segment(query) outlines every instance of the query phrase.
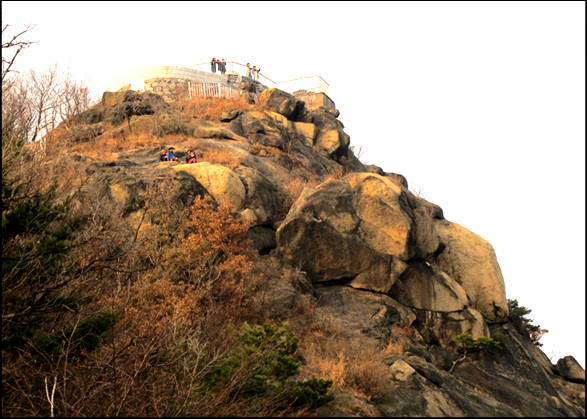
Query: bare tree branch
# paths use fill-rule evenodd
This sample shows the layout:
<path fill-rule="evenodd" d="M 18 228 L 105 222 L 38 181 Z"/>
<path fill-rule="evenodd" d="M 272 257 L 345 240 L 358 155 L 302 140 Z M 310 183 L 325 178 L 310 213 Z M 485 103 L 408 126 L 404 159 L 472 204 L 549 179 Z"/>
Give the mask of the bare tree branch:
<path fill-rule="evenodd" d="M 25 48 L 26 48 L 32 44 L 39 42 L 37 41 L 20 41 L 19 37 L 30 31 L 36 27 L 36 25 L 29 25 L 26 29 L 19 33 L 15 35 L 8 41 L 2 43 L 2 85 L 4 88 L 5 79 L 8 73 L 12 71 L 11 69 L 19 53 Z M 13 55 L 9 58 L 5 57 L 5 51 L 12 48 L 17 48 Z M 2 36 L 4 39 L 5 32 L 11 25 L 6 24 L 2 29 Z"/>

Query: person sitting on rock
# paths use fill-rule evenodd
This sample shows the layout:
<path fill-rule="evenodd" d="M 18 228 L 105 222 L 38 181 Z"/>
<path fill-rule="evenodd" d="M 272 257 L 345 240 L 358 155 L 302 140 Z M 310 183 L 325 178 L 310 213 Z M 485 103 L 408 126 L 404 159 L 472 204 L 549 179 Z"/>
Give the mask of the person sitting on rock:
<path fill-rule="evenodd" d="M 168 160 L 169 161 L 178 161 L 178 159 L 174 154 L 175 148 L 173 147 L 169 147 L 169 150 L 167 154 Z"/>
<path fill-rule="evenodd" d="M 165 161 L 169 161 L 169 159 L 167 153 L 165 149 L 162 149 L 159 158 L 155 163 L 159 163 Z"/>
<path fill-rule="evenodd" d="M 186 159 L 186 163 L 198 163 L 195 153 L 193 150 L 189 149 L 187 152 Z"/>

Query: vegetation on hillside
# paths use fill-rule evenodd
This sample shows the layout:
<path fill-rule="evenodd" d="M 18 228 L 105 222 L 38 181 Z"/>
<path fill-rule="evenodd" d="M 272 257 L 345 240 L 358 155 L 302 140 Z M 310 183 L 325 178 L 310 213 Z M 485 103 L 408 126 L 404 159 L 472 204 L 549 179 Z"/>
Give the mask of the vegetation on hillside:
<path fill-rule="evenodd" d="M 144 202 L 131 221 L 118 207 L 101 199 L 85 166 L 63 158 L 62 150 L 77 147 L 55 134 L 56 123 L 61 120 L 60 130 L 76 130 L 76 117 L 91 107 L 84 86 L 67 77 L 67 84 L 54 69 L 40 77 L 34 73 L 18 74 L 11 71 L 16 49 L 30 45 L 19 41 L 29 30 L 3 44 L 2 179 L 2 383 L 2 416 L 232 416 L 301 415 L 333 399 L 329 392 L 332 382 L 324 376 L 316 377 L 309 370 L 299 373 L 298 337 L 284 325 L 279 328 L 269 321 L 253 297 L 264 277 L 285 274 L 288 269 L 253 252 L 246 234 L 249 225 L 234 216 L 228 204 L 217 205 L 209 198 L 196 198 L 191 208 L 174 207 L 160 191 L 174 187 L 166 182 L 150 185 L 143 193 Z M 152 133 L 136 131 L 136 142 L 124 142 L 124 147 L 142 147 L 162 140 Z M 118 138 L 111 150 L 118 150 L 124 141 Z M 214 106 L 209 106 L 206 111 L 214 118 Z M 87 151 L 95 144 L 87 141 Z"/>
<path fill-rule="evenodd" d="M 547 333 L 550 332 L 546 329 L 542 329 L 540 325 L 535 325 L 531 323 L 535 320 L 526 317 L 532 310 L 526 307 L 519 305 L 517 299 L 509 299 L 507 300 L 510 313 L 511 313 L 520 317 L 524 326 L 528 331 L 530 335 L 530 338 L 535 345 L 539 347 L 543 345 L 539 340 Z"/>
<path fill-rule="evenodd" d="M 469 351 L 482 350 L 480 351 L 495 352 L 503 349 L 499 342 L 489 337 L 483 336 L 474 339 L 470 333 L 466 332 L 456 336 L 454 339 L 458 346 L 459 351 L 463 352 L 463 356 L 453 362 L 449 372 L 454 371 L 456 365 L 465 360 Z"/>

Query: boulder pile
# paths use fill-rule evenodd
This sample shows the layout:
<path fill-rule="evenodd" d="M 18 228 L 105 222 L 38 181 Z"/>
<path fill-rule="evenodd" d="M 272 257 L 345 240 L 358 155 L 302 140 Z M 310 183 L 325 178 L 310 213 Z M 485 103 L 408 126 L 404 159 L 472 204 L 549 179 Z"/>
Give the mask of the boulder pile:
<path fill-rule="evenodd" d="M 388 342 L 398 326 L 412 331 L 403 341 L 404 352 L 389 357 L 389 379 L 380 398 L 374 402 L 344 397 L 321 409 L 321 415 L 458 416 L 584 416 L 585 372 L 572 357 L 563 359 L 555 367 L 532 341 L 518 319 L 508 309 L 505 282 L 493 248 L 487 241 L 458 224 L 445 219 L 441 208 L 409 191 L 408 182 L 401 174 L 385 172 L 382 168 L 362 163 L 354 154 L 337 110 L 308 109 L 302 100 L 277 89 L 267 89 L 260 93 L 255 109 L 226 111 L 215 121 L 181 113 L 154 93 L 105 92 L 101 104 L 82 115 L 80 124 L 65 136 L 71 142 L 101 141 L 131 132 L 146 131 L 156 136 L 175 135 L 174 143 L 118 152 L 112 161 L 82 156 L 75 157 L 95 173 L 105 200 L 122 207 L 129 218 L 141 207 L 142 197 L 149 185 L 167 180 L 176 186 L 168 198 L 178 205 L 188 206 L 196 196 L 211 195 L 217 203 L 230 202 L 233 212 L 250 223 L 249 234 L 261 256 L 269 254 L 300 270 L 295 278 L 271 281 L 264 298 L 276 319 L 292 308 L 301 294 L 311 297 L 316 305 L 316 319 L 327 319 L 341 328 L 349 339 Z M 496 355 L 473 354 L 455 368 L 458 348 L 454 337 L 469 332 L 473 338 L 494 337 L 505 349 Z M 155 164 L 159 149 L 174 146 L 181 160 Z M 201 163 L 183 163 L 183 150 L 194 149 Z"/>

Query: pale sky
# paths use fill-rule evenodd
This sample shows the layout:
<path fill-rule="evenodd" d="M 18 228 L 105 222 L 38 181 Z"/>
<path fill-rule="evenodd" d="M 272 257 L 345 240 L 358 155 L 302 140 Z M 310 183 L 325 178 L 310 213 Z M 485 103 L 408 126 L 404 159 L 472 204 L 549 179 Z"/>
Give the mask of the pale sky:
<path fill-rule="evenodd" d="M 364 162 L 406 176 L 411 190 L 443 208 L 446 219 L 459 224 L 492 243 L 504 277 L 507 297 L 533 310 L 529 317 L 550 332 L 541 339 L 543 352 L 554 361 L 570 354 L 585 368 L 585 1 L 429 2 L 28 2 L 2 1 L 2 20 L 20 30 L 32 23 L 38 25 L 25 39 L 40 42 L 21 53 L 16 68 L 42 71 L 53 65 L 88 83 L 96 100 L 111 83 L 131 71 L 151 66 L 187 66 L 217 58 L 256 65 L 274 82 L 318 74 L 326 81 L 354 150 Z"/>

